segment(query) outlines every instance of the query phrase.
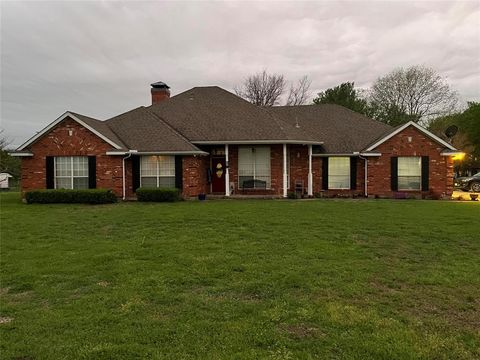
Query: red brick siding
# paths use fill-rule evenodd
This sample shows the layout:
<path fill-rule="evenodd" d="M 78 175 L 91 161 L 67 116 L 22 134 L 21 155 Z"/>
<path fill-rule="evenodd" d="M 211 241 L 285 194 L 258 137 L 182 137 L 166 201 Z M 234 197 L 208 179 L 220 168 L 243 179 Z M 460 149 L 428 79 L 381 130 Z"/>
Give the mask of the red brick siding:
<path fill-rule="evenodd" d="M 289 191 L 294 191 L 296 183 L 303 183 L 303 187 L 304 193 L 308 193 L 308 146 L 296 145 L 288 145 L 288 150 L 290 161 L 290 169 L 289 167 L 290 178 Z M 313 172 L 313 166 L 312 169 Z"/>
<path fill-rule="evenodd" d="M 202 193 L 210 193 L 210 186 L 207 182 L 207 170 L 210 166 L 210 156 L 183 156 L 183 195 L 187 197 L 195 197 Z"/>
<path fill-rule="evenodd" d="M 450 196 L 453 190 L 453 163 L 451 158 L 440 155 L 444 147 L 431 139 L 412 126 L 410 126 L 382 144 L 373 151 L 382 153 L 382 156 L 368 159 L 368 191 L 369 195 L 384 197 L 394 197 L 395 193 L 391 191 L 391 156 L 429 156 L 429 191 L 424 192 L 418 191 L 407 192 L 417 196 L 430 195 L 437 197 L 441 197 Z M 410 136 L 412 141 L 407 141 Z"/>
<path fill-rule="evenodd" d="M 35 189 L 45 189 L 46 185 L 46 156 L 96 156 L 97 188 L 105 188 L 112 189 L 118 196 L 122 196 L 122 156 L 106 156 L 106 151 L 112 150 L 112 146 L 84 127 L 80 125 L 72 119 L 67 118 L 44 135 L 27 149 L 34 154 L 33 157 L 28 157 L 22 158 L 21 188 L 22 192 Z"/>

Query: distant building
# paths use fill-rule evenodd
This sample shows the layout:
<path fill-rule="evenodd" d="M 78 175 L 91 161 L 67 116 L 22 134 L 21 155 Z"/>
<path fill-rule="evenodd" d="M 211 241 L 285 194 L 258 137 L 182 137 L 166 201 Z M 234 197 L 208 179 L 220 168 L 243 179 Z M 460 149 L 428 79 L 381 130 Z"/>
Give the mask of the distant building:
<path fill-rule="evenodd" d="M 8 173 L 0 173 L 0 189 L 3 190 L 7 190 L 10 188 L 9 179 L 13 177 L 13 176 Z"/>

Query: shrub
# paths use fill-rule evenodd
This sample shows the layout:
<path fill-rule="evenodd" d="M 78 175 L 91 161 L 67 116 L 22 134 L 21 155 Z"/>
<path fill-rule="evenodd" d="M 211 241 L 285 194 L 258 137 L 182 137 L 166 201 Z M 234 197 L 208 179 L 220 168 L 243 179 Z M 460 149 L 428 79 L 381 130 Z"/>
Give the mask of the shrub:
<path fill-rule="evenodd" d="M 296 193 L 297 192 L 291 191 L 289 191 L 287 195 L 288 199 L 297 199 L 298 197 Z"/>
<path fill-rule="evenodd" d="M 47 190 L 39 190 L 29 191 L 25 193 L 25 199 L 28 204 L 37 203 L 42 204 L 53 203 L 75 203 L 98 204 L 113 203 L 117 201 L 116 195 L 111 190 L 105 189 L 91 189 L 79 190 L 57 189 L 51 189 Z"/>
<path fill-rule="evenodd" d="M 173 202 L 181 200 L 181 196 L 179 190 L 175 188 L 140 188 L 136 190 L 136 193 L 138 201 L 147 202 Z"/>

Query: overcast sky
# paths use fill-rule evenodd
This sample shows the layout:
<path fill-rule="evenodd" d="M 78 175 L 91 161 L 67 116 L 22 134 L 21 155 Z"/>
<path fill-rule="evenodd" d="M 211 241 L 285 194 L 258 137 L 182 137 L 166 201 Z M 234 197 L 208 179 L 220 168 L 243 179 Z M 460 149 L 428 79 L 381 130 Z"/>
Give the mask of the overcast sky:
<path fill-rule="evenodd" d="M 287 79 L 296 80 L 306 73 L 312 80 L 312 93 L 352 80 L 360 87 L 367 87 L 378 77 L 399 66 L 422 64 L 435 68 L 459 93 L 462 100 L 480 100 L 480 2 L 404 2 L 227 2 L 18 2 L 1 1 L 1 126 L 13 145 L 19 145 L 68 109 L 103 120 L 141 105 L 150 105 L 149 83 L 162 80 L 170 86 L 173 95 L 195 86 L 217 85 L 230 90 L 249 74 L 263 70 L 284 74 Z"/>

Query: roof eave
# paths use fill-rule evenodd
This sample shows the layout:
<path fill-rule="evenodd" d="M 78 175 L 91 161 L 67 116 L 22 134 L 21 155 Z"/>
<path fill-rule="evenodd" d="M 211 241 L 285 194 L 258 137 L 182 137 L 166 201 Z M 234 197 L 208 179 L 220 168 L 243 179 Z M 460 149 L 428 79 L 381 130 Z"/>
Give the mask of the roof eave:
<path fill-rule="evenodd" d="M 428 130 L 423 127 L 412 121 L 410 121 L 396 129 L 377 141 L 364 150 L 366 153 L 373 150 L 385 142 L 405 129 L 410 126 L 414 126 L 418 130 L 433 140 L 449 149 L 449 150 L 458 151 L 458 150 L 450 144 Z"/>
<path fill-rule="evenodd" d="M 119 145 L 87 124 L 69 111 L 66 111 L 65 113 L 44 128 L 17 148 L 17 152 L 25 149 L 25 148 L 33 143 L 49 131 L 66 118 L 69 117 L 99 137 L 106 142 L 111 145 L 116 149 L 122 149 L 122 146 Z"/>
<path fill-rule="evenodd" d="M 193 150 L 189 151 L 161 151 L 163 150 L 157 151 L 144 151 L 130 150 L 128 151 L 108 151 L 107 150 L 106 155 L 116 156 L 120 156 L 129 154 L 142 155 L 209 155 L 207 152 L 199 150 L 197 151 Z"/>
<path fill-rule="evenodd" d="M 13 152 L 11 152 L 7 153 L 11 156 L 16 157 L 31 157 L 35 154 L 29 152 L 25 152 L 15 151 Z"/>
<path fill-rule="evenodd" d="M 306 140 L 218 140 L 212 141 L 190 141 L 194 144 L 203 145 L 221 145 L 225 144 L 232 145 L 238 145 L 259 144 L 289 144 L 312 145 L 323 145 L 325 142 Z"/>

